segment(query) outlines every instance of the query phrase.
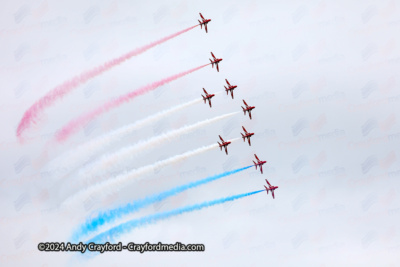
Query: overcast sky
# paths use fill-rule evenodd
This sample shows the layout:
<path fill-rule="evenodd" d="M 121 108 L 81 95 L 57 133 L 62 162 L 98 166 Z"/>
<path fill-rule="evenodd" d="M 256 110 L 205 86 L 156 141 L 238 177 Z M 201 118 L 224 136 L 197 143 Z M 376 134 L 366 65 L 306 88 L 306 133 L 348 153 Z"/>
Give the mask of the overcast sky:
<path fill-rule="evenodd" d="M 399 221 L 400 217 L 399 181 L 400 173 L 400 108 L 399 70 L 400 66 L 400 3 L 396 1 L 231 1 L 130 1 L 104 0 L 65 1 L 61 4 L 45 1 L 6 1 L 0 12 L 0 74 L 2 86 L 0 101 L 1 138 L 0 161 L 1 234 L 0 257 L 5 266 L 99 265 L 115 266 L 150 265 L 184 266 L 205 264 L 243 266 L 294 266 L 387 265 L 399 263 L 400 235 Z M 59 168 L 47 170 L 48 163 L 96 137 L 166 109 L 200 97 L 203 86 L 210 93 L 222 92 L 225 78 L 237 86 L 234 101 L 224 93 L 213 97 L 213 107 L 200 103 L 140 129 L 114 146 L 113 151 L 174 129 L 235 111 L 240 113 L 228 119 L 215 123 L 152 149 L 141 151 L 131 169 L 147 165 L 218 141 L 218 134 L 229 140 L 240 136 L 241 126 L 254 133 L 251 148 L 241 140 L 229 145 L 229 155 L 216 149 L 163 168 L 137 183 L 133 182 L 109 198 L 100 193 L 97 202 L 70 207 L 71 214 L 56 209 L 60 189 L 73 188 L 74 174 L 66 173 L 61 161 Z M 38 242 L 66 242 L 76 226 L 95 211 L 109 208 L 192 181 L 251 164 L 255 154 L 267 162 L 262 175 L 254 168 L 186 192 L 144 209 L 130 217 L 135 218 L 223 197 L 263 189 L 265 178 L 278 187 L 275 200 L 264 192 L 240 200 L 178 216 L 136 229 L 120 238 L 122 242 L 204 243 L 207 251 L 200 253 L 106 253 L 91 259 L 74 258 L 72 253 L 46 253 L 37 251 Z M 198 27 L 127 61 L 82 85 L 46 110 L 26 134 L 29 140 L 21 144 L 16 137 L 16 128 L 25 111 L 35 102 L 56 86 L 81 73 L 128 52 L 196 24 L 200 13 L 213 20 L 208 24 L 208 33 Z M 211 51 L 222 59 L 219 72 L 208 66 L 121 106 L 95 119 L 62 144 L 51 143 L 55 132 L 72 119 L 110 100 L 150 83 L 209 62 Z M 241 112 L 242 99 L 254 107 L 252 121 Z"/>

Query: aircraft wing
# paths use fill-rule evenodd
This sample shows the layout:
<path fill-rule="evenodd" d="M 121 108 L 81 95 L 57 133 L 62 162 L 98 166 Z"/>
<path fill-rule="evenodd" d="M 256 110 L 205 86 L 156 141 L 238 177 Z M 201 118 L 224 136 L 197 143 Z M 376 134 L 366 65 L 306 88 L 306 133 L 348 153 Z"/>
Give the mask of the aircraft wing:
<path fill-rule="evenodd" d="M 219 71 L 219 67 L 217 63 L 216 66 L 218 73 Z"/>
<path fill-rule="evenodd" d="M 268 185 L 271 187 L 271 185 L 267 179 L 265 179 Z"/>
<path fill-rule="evenodd" d="M 232 89 L 231 92 L 232 100 L 234 98 L 233 91 Z"/>
<path fill-rule="evenodd" d="M 227 145 L 226 147 L 225 145 L 225 151 L 228 156 L 228 154 Z"/>
<path fill-rule="evenodd" d="M 250 136 L 249 138 L 248 136 L 248 142 L 251 147 L 251 145 Z"/>
<path fill-rule="evenodd" d="M 201 13 L 199 13 L 202 19 L 204 20 L 204 18 Z"/>
<path fill-rule="evenodd" d="M 263 174 L 263 172 L 262 165 L 260 165 L 261 174 Z"/>
<path fill-rule="evenodd" d="M 245 101 L 244 99 L 243 101 L 246 106 L 247 108 L 248 106 L 248 105 Z"/>
<path fill-rule="evenodd" d="M 242 126 L 243 129 L 246 134 L 248 133 L 244 127 Z"/>
<path fill-rule="evenodd" d="M 227 79 L 226 80 L 227 84 L 230 86 L 231 86 Z"/>
<path fill-rule="evenodd" d="M 219 137 L 223 143 L 225 142 L 221 136 L 219 134 Z"/>
<path fill-rule="evenodd" d="M 275 198 L 274 195 L 274 191 L 272 191 L 272 195 L 274 199 Z"/>
<path fill-rule="evenodd" d="M 256 154 L 254 154 L 255 158 L 259 161 L 260 161 Z"/>
<path fill-rule="evenodd" d="M 211 53 L 211 54 L 215 61 L 216 58 L 212 52 Z"/>
<path fill-rule="evenodd" d="M 203 92 L 204 91 L 206 95 L 208 95 L 207 91 L 203 88 Z"/>
<path fill-rule="evenodd" d="M 252 119 L 251 115 L 251 111 L 249 109 L 249 118 Z"/>
<path fill-rule="evenodd" d="M 212 99 L 208 99 L 209 101 L 209 106 L 212 107 L 211 100 Z"/>
<path fill-rule="evenodd" d="M 207 34 L 208 33 L 207 26 L 207 24 L 205 24 L 205 29 Z"/>

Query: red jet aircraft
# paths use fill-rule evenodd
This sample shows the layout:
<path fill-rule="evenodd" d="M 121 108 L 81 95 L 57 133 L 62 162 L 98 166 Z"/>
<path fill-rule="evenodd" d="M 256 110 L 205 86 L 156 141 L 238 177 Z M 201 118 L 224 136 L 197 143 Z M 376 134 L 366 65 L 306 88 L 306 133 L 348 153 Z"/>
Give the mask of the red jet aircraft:
<path fill-rule="evenodd" d="M 269 188 L 268 188 L 264 185 L 266 192 L 267 190 L 267 195 L 270 190 L 274 199 L 274 190 L 278 189 L 278 186 L 270 186 L 272 185 L 268 182 L 267 178 L 266 181 L 269 186 Z"/>
<path fill-rule="evenodd" d="M 251 114 L 251 110 L 252 110 L 256 107 L 254 106 L 248 106 L 248 104 L 244 101 L 246 100 L 243 100 L 244 104 L 245 104 L 246 108 L 242 107 L 242 108 L 244 112 L 244 116 L 246 113 L 246 111 L 248 111 L 250 119 L 252 119 Z"/>
<path fill-rule="evenodd" d="M 257 170 L 257 166 L 260 166 L 260 170 L 262 174 L 263 172 L 262 165 L 266 163 L 267 163 L 267 161 L 263 161 L 259 160 L 259 159 L 255 153 L 254 155 L 257 161 L 257 163 L 253 161 L 254 164 Z"/>
<path fill-rule="evenodd" d="M 218 142 L 219 146 L 222 152 L 222 147 L 226 148 L 225 149 L 226 154 L 228 155 L 227 146 L 232 143 L 229 141 L 225 142 L 221 136 L 219 135 L 220 140 L 221 138 L 222 144 Z"/>
<path fill-rule="evenodd" d="M 250 145 L 251 147 L 250 137 L 254 135 L 254 133 L 248 133 L 244 127 L 242 125 L 243 131 L 244 129 L 245 134 L 243 134 L 241 133 L 244 143 L 246 138 L 248 139 L 249 146 Z"/>
<path fill-rule="evenodd" d="M 199 13 L 202 19 L 202 21 L 198 20 L 200 24 L 201 27 L 201 29 L 203 24 L 205 27 L 206 34 L 208 32 L 207 29 L 207 24 L 212 20 L 210 19 L 205 19 L 201 13 Z"/>
<path fill-rule="evenodd" d="M 227 85 L 228 83 L 228 88 L 225 86 L 224 86 L 226 90 L 227 95 L 228 95 L 230 90 L 232 98 L 233 99 L 234 99 L 233 90 L 238 87 L 235 85 L 230 85 L 230 84 L 226 78 Z"/>
<path fill-rule="evenodd" d="M 216 67 L 216 68 L 219 73 L 219 69 L 218 64 L 221 60 L 222 62 L 222 58 L 219 59 L 215 57 L 213 53 L 211 51 L 211 54 L 213 58 L 213 60 L 210 59 L 210 61 L 212 65 L 213 68 L 215 63 Z"/>
<path fill-rule="evenodd" d="M 202 96 L 205 104 L 208 99 L 209 102 L 210 109 L 212 106 L 211 102 L 211 98 L 215 96 L 215 94 L 208 94 L 206 90 L 203 88 L 203 90 L 206 95 L 207 96 L 203 96 L 202 94 Z"/>

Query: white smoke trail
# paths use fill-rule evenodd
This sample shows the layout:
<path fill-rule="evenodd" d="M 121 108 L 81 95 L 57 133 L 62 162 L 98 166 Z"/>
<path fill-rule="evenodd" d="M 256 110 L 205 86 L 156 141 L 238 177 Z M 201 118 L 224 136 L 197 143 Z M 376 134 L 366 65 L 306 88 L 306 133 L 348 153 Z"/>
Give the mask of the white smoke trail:
<path fill-rule="evenodd" d="M 60 169 L 60 165 L 65 167 L 61 167 L 68 172 L 71 172 L 83 164 L 89 161 L 94 157 L 113 147 L 113 145 L 136 130 L 152 123 L 158 120 L 196 104 L 201 102 L 202 98 L 199 98 L 171 108 L 167 109 L 145 118 L 98 137 L 88 142 L 83 144 L 72 150 L 65 153 L 49 163 L 47 169 L 50 170 Z"/>
<path fill-rule="evenodd" d="M 84 203 L 88 199 L 98 199 L 100 193 L 102 198 L 120 189 L 127 186 L 128 183 L 139 180 L 138 178 L 147 174 L 150 174 L 168 165 L 177 163 L 186 159 L 211 150 L 217 148 L 218 148 L 218 144 L 211 144 L 213 145 L 204 146 L 197 149 L 186 152 L 182 154 L 171 157 L 154 163 L 150 165 L 144 166 L 125 173 L 119 175 L 113 178 L 93 185 L 85 190 L 78 193 L 70 197 L 63 203 L 63 207 L 65 208 L 73 206 L 76 203 Z"/>
<path fill-rule="evenodd" d="M 111 175 L 116 171 L 125 169 L 129 167 L 136 156 L 138 152 L 148 150 L 170 141 L 197 129 L 230 117 L 240 112 L 233 112 L 227 114 L 208 119 L 170 131 L 135 144 L 121 149 L 115 152 L 107 154 L 89 166 L 80 171 L 78 175 L 78 179 L 85 180 L 87 184 L 94 180 L 103 179 Z"/>

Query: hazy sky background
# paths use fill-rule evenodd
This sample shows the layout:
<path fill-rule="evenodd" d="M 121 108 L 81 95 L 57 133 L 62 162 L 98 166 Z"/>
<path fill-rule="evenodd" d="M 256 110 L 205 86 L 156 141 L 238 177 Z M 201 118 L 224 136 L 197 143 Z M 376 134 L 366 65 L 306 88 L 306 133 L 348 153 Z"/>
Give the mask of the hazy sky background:
<path fill-rule="evenodd" d="M 67 1 L 57 3 L 45 1 L 6 1 L 0 12 L 0 75 L 2 86 L 0 101 L 1 136 L 0 163 L 1 230 L 0 261 L 2 266 L 53 266 L 71 264 L 86 265 L 129 266 L 133 264 L 179 266 L 195 265 L 280 266 L 399 265 L 400 255 L 400 181 L 399 71 L 400 67 L 400 1 L 391 1 L 247 1 Z M 140 154 L 132 168 L 143 166 L 218 141 L 218 133 L 227 139 L 239 137 L 242 125 L 255 134 L 251 148 L 241 140 L 229 146 L 229 156 L 217 149 L 164 168 L 138 183 L 132 183 L 116 194 L 70 210 L 87 210 L 72 215 L 55 209 L 59 190 L 69 186 L 74 177 L 66 175 L 64 168 L 47 171 L 46 164 L 69 150 L 100 135 L 165 109 L 200 97 L 204 86 L 210 93 L 221 92 L 226 78 L 237 87 L 234 101 L 224 93 L 213 98 L 213 109 L 201 103 L 141 129 L 119 143 L 114 150 L 179 127 L 234 111 L 241 111 L 242 99 L 255 106 L 252 121 L 242 113 Z M 205 243 L 205 253 L 106 253 L 89 260 L 75 257 L 72 253 L 44 253 L 37 250 L 38 242 L 67 242 L 75 226 L 98 208 L 108 208 L 191 181 L 252 164 L 254 153 L 267 162 L 263 176 L 254 168 L 186 192 L 140 211 L 133 218 L 218 198 L 262 189 L 266 178 L 278 187 L 275 200 L 264 192 L 247 198 L 179 216 L 137 229 L 121 237 L 122 242 Z M 34 128 L 26 132 L 30 140 L 20 145 L 14 133 L 24 112 L 36 101 L 56 86 L 80 73 L 163 37 L 196 24 L 200 12 L 210 20 L 207 33 L 199 27 L 131 59 L 84 84 L 46 110 Z M 72 119 L 109 100 L 165 77 L 208 63 L 211 51 L 222 59 L 219 72 L 209 66 L 136 99 L 94 120 L 63 144 L 48 145 L 55 132 Z"/>

